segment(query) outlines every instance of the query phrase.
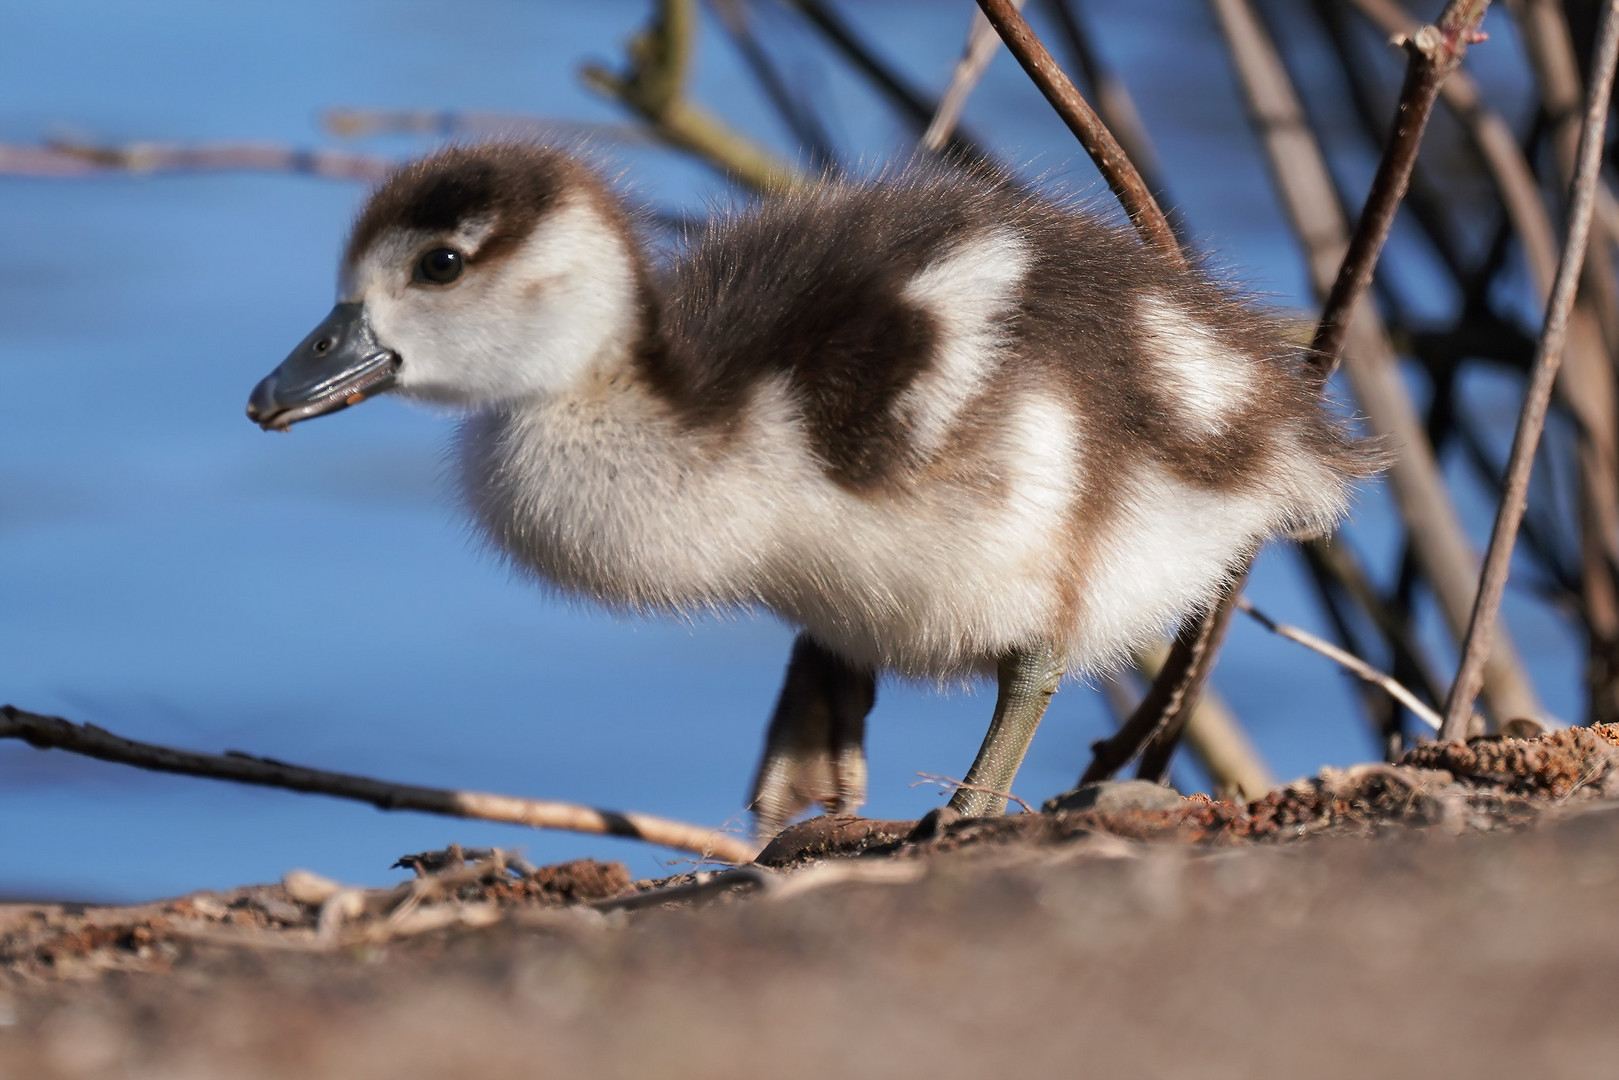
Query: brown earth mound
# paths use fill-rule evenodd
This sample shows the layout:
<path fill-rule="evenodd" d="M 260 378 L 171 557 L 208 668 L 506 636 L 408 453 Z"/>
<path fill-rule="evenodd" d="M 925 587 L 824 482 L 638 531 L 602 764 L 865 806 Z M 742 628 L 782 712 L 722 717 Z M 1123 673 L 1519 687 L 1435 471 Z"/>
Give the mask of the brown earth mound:
<path fill-rule="evenodd" d="M 419 876 L 391 890 L 357 890 L 298 873 L 283 882 L 129 908 L 0 907 L 0 1077 L 405 1077 L 474 1069 L 489 1075 L 1035 1075 L 1364 1076 L 1370 1074 L 1613 1076 L 1619 1041 L 1606 1001 L 1619 986 L 1619 769 L 1619 728 L 1597 728 L 1416 748 L 1402 763 L 1323 773 L 1242 807 L 1195 797 L 1161 810 L 1064 810 L 969 821 L 880 822 L 820 818 L 789 830 L 755 866 L 632 883 L 621 865 L 585 861 L 536 869 L 501 852 L 448 850 L 400 860 Z"/>

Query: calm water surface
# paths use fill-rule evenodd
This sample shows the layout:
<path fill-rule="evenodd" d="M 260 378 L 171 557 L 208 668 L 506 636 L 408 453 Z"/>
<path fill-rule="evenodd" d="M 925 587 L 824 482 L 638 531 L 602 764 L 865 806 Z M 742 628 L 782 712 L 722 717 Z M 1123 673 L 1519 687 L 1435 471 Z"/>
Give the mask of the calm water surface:
<path fill-rule="evenodd" d="M 246 393 L 329 308 L 335 255 L 362 190 L 351 183 L 281 176 L 212 175 L 0 180 L 0 700 L 154 741 L 213 751 L 229 748 L 404 781 L 569 799 L 711 823 L 736 821 L 791 635 L 766 616 L 682 623 L 624 620 L 567 604 L 515 579 L 468 538 L 439 473 L 449 420 L 387 400 L 271 438 L 242 418 Z M 581 90 L 574 72 L 583 57 L 613 58 L 645 14 L 643 3 L 197 2 L 103 3 L 0 4 L 0 140 L 259 140 L 327 146 L 316 115 L 332 105 L 510 111 L 612 123 L 619 114 Z M 387 882 L 395 856 L 447 843 L 521 845 L 538 862 L 598 853 L 652 874 L 668 855 L 624 842 L 380 812 L 338 801 L 152 774 L 0 744 L 0 894 L 135 898 L 274 878 L 296 865 L 355 882 Z M 1202 5 L 1172 0 L 1095 3 L 1113 58 L 1137 87 L 1185 217 L 1230 266 L 1281 303 L 1304 304 L 1298 259 L 1256 159 Z M 1239 624 L 1216 679 L 1283 778 L 1363 758 L 1371 751 L 1339 674 L 1313 655 Z M 939 789 L 911 786 L 917 772 L 961 775 L 984 732 L 991 696 L 884 686 L 870 731 L 872 815 L 911 818 L 940 803 Z M 999 151 L 1055 182 L 1088 189 L 1096 177 L 1004 56 L 974 98 L 967 118 Z M 969 6 L 898 2 L 845 5 L 922 84 L 940 88 L 958 52 Z M 1017 786 L 1035 800 L 1069 785 L 1109 721 L 1098 694 L 1076 684 L 1057 697 Z M 817 73 L 813 42 L 785 40 L 786 65 L 823 95 L 835 135 L 875 163 L 904 150 L 905 133 L 847 76 Z M 608 150 L 642 199 L 694 213 L 724 193 L 706 170 L 654 149 Z M 710 27 L 699 63 L 698 93 L 740 127 L 791 152 L 730 52 Z M 1567 634 L 1520 602 L 1511 612 L 1555 710 L 1575 709 Z M 1251 592 L 1274 615 L 1321 629 L 1290 557 L 1262 558 Z M 1387 563 L 1393 539 L 1381 491 L 1365 493 L 1354 534 L 1372 558 Z M 1510 416 L 1512 388 L 1482 380 L 1469 390 Z M 400 158 L 430 144 L 383 138 L 360 148 Z M 1468 509 L 1483 538 L 1483 498 L 1469 490 Z"/>

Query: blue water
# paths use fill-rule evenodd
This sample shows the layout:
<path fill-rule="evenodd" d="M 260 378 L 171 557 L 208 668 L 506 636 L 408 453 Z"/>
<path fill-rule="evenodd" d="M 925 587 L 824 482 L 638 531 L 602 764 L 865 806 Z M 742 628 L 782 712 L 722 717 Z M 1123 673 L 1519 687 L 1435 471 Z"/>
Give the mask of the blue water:
<path fill-rule="evenodd" d="M 438 471 L 448 420 L 386 400 L 271 438 L 241 416 L 247 392 L 329 307 L 334 258 L 361 187 L 299 176 L 223 175 L 0 180 L 0 701 L 99 724 L 131 737 L 216 752 L 228 748 L 403 781 L 567 799 L 714 824 L 743 821 L 739 810 L 791 636 L 766 616 L 678 623 L 626 620 L 571 606 L 514 579 L 467 537 Z M 0 4 L 0 140 L 29 144 L 61 133 L 108 142 L 246 140 L 340 146 L 317 128 L 318 111 L 334 105 L 503 111 L 613 124 L 623 117 L 581 89 L 574 72 L 584 57 L 614 58 L 645 15 L 646 4 L 465 0 L 456 4 L 370 0 L 114 3 Z M 670 855 L 626 842 L 397 814 L 332 800 L 161 775 L 0 744 L 0 894 L 137 898 L 274 878 L 297 865 L 354 882 L 384 882 L 397 855 L 449 843 L 519 845 L 539 862 L 597 853 L 655 873 Z M 1112 59 L 1136 88 L 1185 219 L 1226 264 L 1279 303 L 1304 304 L 1301 266 L 1254 148 L 1203 5 L 1192 0 L 1092 4 Z M 1235 628 L 1216 679 L 1282 778 L 1373 753 L 1342 674 L 1315 656 L 1243 623 Z M 978 744 L 991 702 L 985 692 L 948 695 L 885 685 L 870 729 L 871 815 L 911 818 L 941 802 L 939 789 L 910 786 L 919 772 L 961 775 Z M 1004 56 L 971 102 L 967 122 L 1005 157 L 1074 187 L 1094 186 L 1096 174 Z M 903 152 L 907 133 L 776 6 L 761 21 L 789 72 L 827 101 L 829 126 L 853 157 L 872 162 Z M 914 1 L 844 5 L 919 83 L 938 90 L 957 56 L 970 5 Z M 1016 787 L 1034 799 L 1068 786 L 1110 721 L 1098 695 L 1078 684 L 1059 695 Z M 707 26 L 696 78 L 697 94 L 743 130 L 794 154 L 716 28 Z M 725 191 L 707 170 L 660 149 L 606 147 L 640 197 L 663 207 L 697 212 Z M 1516 596 L 1508 612 L 1554 711 L 1576 710 L 1573 645 L 1566 628 Z M 1276 617 L 1323 629 L 1292 557 L 1274 551 L 1260 561 L 1250 593 Z M 1396 538 L 1383 492 L 1367 489 L 1351 535 L 1383 571 Z M 1510 423 L 1514 386 L 1480 377 L 1467 390 Z M 395 136 L 358 147 L 397 158 L 430 144 Z M 1463 483 L 1464 504 L 1482 542 L 1487 500 Z"/>

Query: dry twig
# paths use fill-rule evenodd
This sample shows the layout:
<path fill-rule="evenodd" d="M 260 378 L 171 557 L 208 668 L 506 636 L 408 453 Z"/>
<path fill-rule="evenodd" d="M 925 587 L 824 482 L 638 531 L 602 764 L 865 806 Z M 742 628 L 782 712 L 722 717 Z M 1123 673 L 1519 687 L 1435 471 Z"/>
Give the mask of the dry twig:
<path fill-rule="evenodd" d="M 1276 787 L 1278 782 L 1264 758 L 1230 708 L 1213 687 L 1204 686 L 1192 706 L 1182 735 L 1186 747 L 1211 781 L 1214 792 L 1235 792 L 1244 802 L 1258 799 Z M 1167 644 L 1138 654 L 1137 665 L 1150 680 L 1162 670 L 1169 651 Z M 1127 718 L 1133 710 L 1126 707 L 1120 715 Z"/>
<path fill-rule="evenodd" d="M 1196 704 L 1229 628 L 1232 606 L 1240 596 L 1251 565 L 1249 560 L 1235 570 L 1219 602 L 1196 620 L 1196 636 L 1185 665 L 1187 673 L 1172 684 L 1178 691 L 1163 710 L 1160 722 L 1142 749 L 1136 776 L 1159 784 L 1167 781 L 1170 760 L 1194 714 Z M 1154 691 L 1172 668 L 1168 664 L 1153 685 Z"/>
<path fill-rule="evenodd" d="M 1167 187 L 1163 180 L 1158 158 L 1133 98 L 1125 84 L 1099 57 L 1077 11 L 1078 0 L 1047 0 L 1046 7 L 1072 54 L 1081 76 L 1087 83 L 1097 112 L 1122 147 L 1148 187 L 1159 198 L 1164 198 Z"/>
<path fill-rule="evenodd" d="M 1575 168 L 1571 207 L 1565 241 L 1529 386 L 1515 432 L 1502 501 L 1497 514 L 1464 645 L 1459 670 L 1448 701 L 1441 739 L 1465 739 L 1474 699 L 1483 680 L 1483 668 L 1509 568 L 1517 530 L 1525 509 L 1530 475 L 1567 332 L 1569 316 L 1584 261 L 1591 222 L 1616 58 L 1619 54 L 1619 0 L 1607 0 Z"/>
<path fill-rule="evenodd" d="M 598 64 L 584 65 L 580 74 L 587 86 L 630 109 L 645 120 L 656 137 L 707 162 L 718 165 L 737 180 L 760 191 L 786 191 L 802 186 L 807 179 L 801 172 L 753 142 L 689 99 L 686 87 L 697 21 L 695 0 L 659 0 L 650 26 L 630 43 L 627 69 L 618 74 Z"/>
<path fill-rule="evenodd" d="M 710 0 L 709 7 L 729 36 L 733 45 L 740 54 L 757 84 L 817 171 L 836 172 L 842 169 L 833 141 L 812 106 L 789 88 L 787 81 L 754 32 L 749 0 Z"/>
<path fill-rule="evenodd" d="M 1370 282 L 1378 258 L 1409 184 L 1427 122 L 1444 80 L 1460 65 L 1468 44 L 1477 34 L 1489 0 L 1450 0 L 1435 25 L 1425 26 L 1396 42 L 1407 49 L 1410 59 L 1393 127 L 1385 146 L 1360 218 L 1325 301 L 1313 345 L 1319 361 L 1330 374 L 1347 339 L 1349 315 Z"/>
<path fill-rule="evenodd" d="M 0 144 L 0 174 L 52 177 L 80 176 L 112 171 L 151 173 L 235 171 L 287 173 L 372 182 L 382 179 L 393 167 L 391 163 L 378 157 L 328 150 L 304 150 L 266 144 L 224 144 L 189 146 L 161 143 L 134 143 L 122 146 L 101 146 L 58 140 L 41 147 Z"/>
<path fill-rule="evenodd" d="M 733 863 L 749 863 L 758 850 L 744 840 L 703 827 L 635 813 L 621 813 L 562 802 L 392 783 L 366 777 L 307 768 L 239 753 L 215 755 L 187 751 L 122 738 L 100 728 L 27 712 L 8 705 L 0 707 L 0 738 L 20 739 L 40 749 L 55 749 L 145 769 L 363 801 L 384 810 L 411 810 L 448 816 L 578 832 L 622 836 Z"/>
<path fill-rule="evenodd" d="M 1278 623 L 1260 611 L 1244 598 L 1238 601 L 1238 607 L 1270 631 L 1304 646 L 1337 663 L 1364 681 L 1380 687 L 1403 704 L 1415 715 L 1434 730 L 1438 730 L 1441 724 L 1439 715 L 1404 685 L 1350 653 L 1333 645 L 1317 636 L 1292 625 Z"/>
<path fill-rule="evenodd" d="M 1344 368 L 1373 430 L 1389 439 L 1399 453 L 1389 472 L 1391 487 L 1415 551 L 1449 626 L 1459 640 L 1464 634 L 1475 593 L 1478 558 L 1469 543 L 1423 425 L 1401 375 L 1385 329 L 1375 309 L 1362 300 L 1348 314 Z M 1281 200 L 1302 242 L 1313 286 L 1323 296 L 1329 291 L 1348 245 L 1347 229 L 1321 148 L 1312 136 L 1299 101 L 1274 46 L 1246 0 L 1213 0 L 1214 9 L 1231 51 L 1237 75 L 1267 153 Z M 1539 715 L 1540 706 L 1510 638 L 1504 632 L 1497 639 L 1486 670 L 1485 695 L 1497 716 Z"/>
<path fill-rule="evenodd" d="M 1108 129 L 1078 91 L 1030 27 L 1012 0 L 978 0 L 980 8 L 1029 76 L 1087 152 L 1143 237 L 1179 261 L 1183 261 L 1175 235 L 1153 195 Z"/>
<path fill-rule="evenodd" d="M 1160 779 L 1208 673 L 1229 619 L 1228 603 L 1247 573 L 1246 565 L 1234 569 L 1233 583 L 1225 601 L 1207 612 L 1183 621 L 1166 662 L 1136 712 L 1111 738 L 1093 744 L 1093 759 L 1079 782 L 1108 778 L 1146 746 L 1142 776 Z M 1010 0 L 979 0 L 980 8 L 1027 73 L 1086 150 L 1144 239 L 1184 266 L 1184 257 L 1170 224 L 1142 178 L 1107 127 L 1078 92 Z"/>
<path fill-rule="evenodd" d="M 340 107 L 323 110 L 320 125 L 334 137 L 358 139 L 380 135 L 414 135 L 450 138 L 458 136 L 509 137 L 520 136 L 552 140 L 593 141 L 605 140 L 623 144 L 651 145 L 654 141 L 642 128 L 626 123 L 591 123 L 520 114 L 471 110 L 396 110 Z"/>
<path fill-rule="evenodd" d="M 824 0 L 791 0 L 792 4 L 837 53 L 858 73 L 867 79 L 892 108 L 919 133 L 925 130 L 939 105 L 914 85 L 861 39 L 835 8 Z M 958 128 L 949 137 L 946 149 L 952 156 L 964 161 L 982 161 L 988 158 L 987 152 Z"/>
<path fill-rule="evenodd" d="M 1228 587 L 1220 604 L 1209 612 L 1186 618 L 1172 643 L 1167 658 L 1139 706 L 1111 737 L 1092 743 L 1093 758 L 1077 783 L 1082 784 L 1109 779 L 1154 741 L 1159 739 L 1160 755 L 1165 744 L 1158 736 L 1171 729 L 1177 739 L 1184 722 L 1182 718 L 1196 699 L 1209 672 L 1211 656 L 1230 621 L 1218 615 L 1221 608 L 1230 604 L 1239 592 L 1247 571 L 1245 566 Z"/>
<path fill-rule="evenodd" d="M 924 784 L 935 784 L 951 791 L 962 790 L 975 791 L 995 796 L 1002 799 L 1017 803 L 1025 813 L 1035 813 L 1034 809 L 1027 802 L 1008 791 L 1004 791 L 982 785 L 973 784 L 938 774 L 918 772 L 919 780 L 913 782 L 908 786 L 915 787 Z"/>
<path fill-rule="evenodd" d="M 951 81 L 941 98 L 920 141 L 922 146 L 933 153 L 943 150 L 956 128 L 968 98 L 1001 45 L 1001 40 L 982 12 L 977 10 L 973 15 L 963 54 L 953 71 Z M 1027 0 L 1011 0 L 1014 7 L 1020 11 Z"/>
<path fill-rule="evenodd" d="M 1569 326 L 1566 358 L 1558 377 L 1563 397 L 1579 420 L 1581 599 L 1587 634 L 1588 721 L 1603 722 L 1619 719 L 1619 479 L 1619 414 L 1616 410 L 1615 374 L 1609 358 L 1619 347 L 1619 289 L 1610 252 L 1619 239 L 1619 215 L 1611 187 L 1598 175 L 1593 213 L 1593 242 L 1602 256 L 1586 259 Z M 1567 13 L 1561 4 L 1544 0 L 1523 0 L 1510 6 L 1541 93 L 1540 112 L 1547 124 L 1561 193 L 1572 191 L 1583 110 L 1580 68 Z M 1537 276 L 1543 309 L 1549 294 L 1552 270 Z M 1549 265 L 1557 258 L 1550 240 L 1537 262 Z M 1597 4 L 1589 5 L 1594 30 Z"/>

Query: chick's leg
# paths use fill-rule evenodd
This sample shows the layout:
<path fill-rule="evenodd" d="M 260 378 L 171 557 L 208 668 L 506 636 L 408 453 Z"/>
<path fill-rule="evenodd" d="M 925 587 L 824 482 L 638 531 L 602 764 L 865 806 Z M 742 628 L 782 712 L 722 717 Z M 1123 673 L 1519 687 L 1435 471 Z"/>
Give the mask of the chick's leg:
<path fill-rule="evenodd" d="M 876 673 L 855 668 L 801 633 L 796 640 L 769 730 L 749 803 L 759 837 L 773 836 L 796 814 L 818 803 L 831 813 L 852 813 L 865 800 L 866 768 L 863 746 L 865 719 L 875 701 Z"/>
<path fill-rule="evenodd" d="M 948 806 L 967 817 L 986 816 L 1003 812 L 1007 799 L 990 792 L 1008 792 L 1051 697 L 1063 675 L 1063 659 L 1047 644 L 1014 651 L 1001 659 L 998 668 L 998 696 L 990 727 L 964 782 L 970 786 L 957 789 Z"/>

